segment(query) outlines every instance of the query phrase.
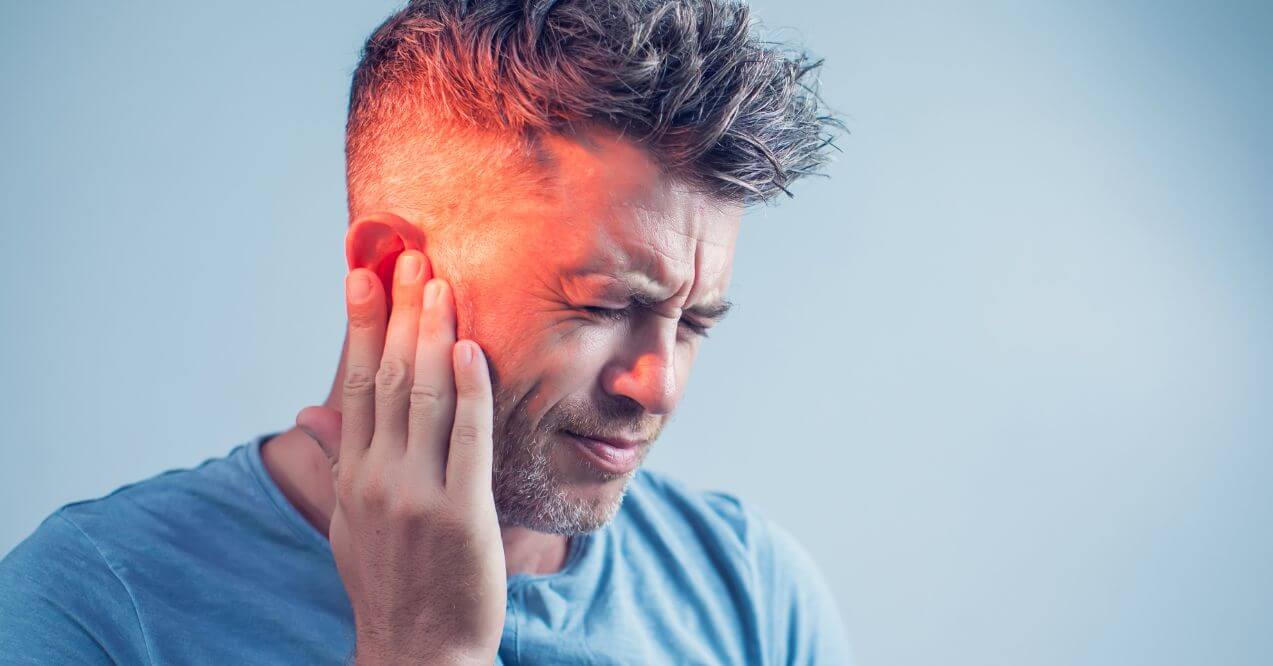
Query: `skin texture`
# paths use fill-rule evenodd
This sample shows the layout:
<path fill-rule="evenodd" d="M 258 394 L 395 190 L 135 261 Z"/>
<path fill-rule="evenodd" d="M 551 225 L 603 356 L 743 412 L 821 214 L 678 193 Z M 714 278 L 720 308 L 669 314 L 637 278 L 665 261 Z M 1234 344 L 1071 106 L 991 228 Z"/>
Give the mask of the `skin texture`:
<path fill-rule="evenodd" d="M 440 656 L 437 645 L 465 646 L 461 657 L 493 658 L 502 626 L 506 575 L 558 571 L 564 562 L 567 535 L 601 527 L 617 510 L 632 474 L 606 475 L 581 458 L 560 429 L 640 439 L 643 458 L 681 399 L 701 338 L 697 330 L 716 323 L 694 308 L 721 303 L 726 294 L 742 209 L 709 199 L 662 173 L 649 155 L 623 139 L 601 131 L 578 135 L 544 137 L 542 148 L 551 183 L 494 212 L 467 203 L 476 213 L 456 224 L 432 226 L 417 208 L 393 207 L 354 221 L 348 239 L 355 275 L 389 279 L 384 269 L 419 251 L 428 274 L 445 283 L 455 327 L 421 325 L 398 336 L 436 351 L 459 339 L 477 343 L 489 376 L 490 423 L 476 427 L 469 451 L 490 449 L 452 490 L 446 443 L 451 429 L 443 415 L 461 380 L 442 381 L 443 363 L 432 363 L 426 377 L 433 390 L 412 392 L 412 376 L 423 382 L 412 363 L 382 365 L 375 383 L 386 396 L 376 395 L 371 440 L 391 442 L 386 451 L 413 451 L 409 436 L 387 424 L 417 422 L 431 433 L 411 464 L 358 464 L 356 482 L 347 481 L 342 457 L 351 434 L 360 441 L 365 432 L 348 428 L 350 369 L 381 352 L 373 335 L 357 335 L 354 305 L 335 382 L 326 402 L 297 414 L 298 427 L 271 439 L 261 451 L 267 468 L 291 501 L 316 528 L 329 535 L 359 623 L 360 658 L 375 649 L 413 649 L 407 654 Z M 394 285 L 394 307 L 421 312 L 420 293 Z M 418 395 L 439 396 L 430 417 L 413 420 Z M 648 307 L 628 300 L 628 287 L 650 294 Z M 429 581 L 428 589 L 414 590 L 403 578 Z M 463 502 L 435 501 L 453 490 Z M 590 308 L 622 310 L 611 317 Z"/>

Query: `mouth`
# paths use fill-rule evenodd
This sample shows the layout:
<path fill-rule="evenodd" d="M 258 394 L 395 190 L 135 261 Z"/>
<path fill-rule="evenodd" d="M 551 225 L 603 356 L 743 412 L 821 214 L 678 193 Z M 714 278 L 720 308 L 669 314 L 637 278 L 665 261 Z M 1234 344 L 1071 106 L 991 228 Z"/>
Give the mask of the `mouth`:
<path fill-rule="evenodd" d="M 571 431 L 560 431 L 576 445 L 577 452 L 593 467 L 612 475 L 624 475 L 634 470 L 640 464 L 640 452 L 643 441 L 626 439 L 594 438 L 576 434 Z"/>

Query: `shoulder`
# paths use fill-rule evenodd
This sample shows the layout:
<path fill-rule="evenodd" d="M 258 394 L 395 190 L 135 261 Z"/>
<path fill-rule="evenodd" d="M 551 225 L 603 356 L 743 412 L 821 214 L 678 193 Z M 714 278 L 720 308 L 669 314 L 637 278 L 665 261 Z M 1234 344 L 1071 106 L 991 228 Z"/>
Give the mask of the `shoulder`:
<path fill-rule="evenodd" d="M 755 540 L 764 536 L 758 533 L 758 516 L 735 495 L 722 491 L 693 489 L 683 482 L 665 474 L 642 468 L 635 475 L 624 506 L 630 517 L 658 528 L 661 534 L 685 536 L 698 540 L 709 539 L 735 554 L 746 554 L 755 548 Z"/>
<path fill-rule="evenodd" d="M 804 546 L 788 530 L 732 493 L 716 490 L 696 490 L 664 474 L 642 469 L 632 483 L 630 518 L 648 523 L 666 538 L 697 542 L 705 551 L 715 554 L 713 566 L 718 573 L 735 572 L 756 612 L 759 628 L 770 640 L 771 656 L 779 663 L 851 663 L 851 658 L 841 614 L 821 571 Z"/>
<path fill-rule="evenodd" d="M 53 582 L 59 580 L 62 573 L 69 571 L 101 572 L 101 557 L 92 541 L 75 522 L 66 516 L 64 507 L 45 518 L 32 534 L 22 541 L 0 561 L 0 588 L 9 591 L 41 582 Z"/>
<path fill-rule="evenodd" d="M 149 535 L 175 535 L 177 523 L 194 523 L 201 513 L 209 514 L 224 510 L 226 503 L 244 495 L 242 487 L 248 477 L 242 464 L 246 445 L 239 445 L 222 457 L 210 458 L 193 467 L 168 470 L 145 479 L 123 485 L 102 496 L 67 503 L 46 517 L 35 530 L 4 559 L 6 570 L 11 572 L 16 562 L 42 567 L 56 566 L 65 561 L 87 558 L 108 559 L 112 548 L 122 545 L 154 546 L 153 542 L 140 543 Z"/>
<path fill-rule="evenodd" d="M 180 565 L 184 552 L 210 551 L 217 526 L 232 524 L 248 507 L 252 477 L 244 463 L 245 444 L 223 456 L 206 460 L 194 467 L 170 470 L 118 488 L 101 497 L 68 503 L 50 514 L 0 562 L 0 654 L 37 654 L 44 663 L 110 662 L 143 663 L 149 661 L 137 600 L 145 596 L 147 580 L 175 580 L 172 570 Z"/>
<path fill-rule="evenodd" d="M 673 533 L 684 532 L 697 539 L 712 539 L 747 557 L 753 566 L 765 573 L 777 567 L 793 564 L 811 567 L 812 561 L 806 551 L 788 531 L 733 493 L 719 490 L 693 489 L 683 482 L 663 473 L 642 469 L 634 478 L 629 494 L 631 512 L 646 520 L 659 520 L 664 528 Z"/>
<path fill-rule="evenodd" d="M 56 663 L 110 662 L 120 658 L 137 663 L 149 661 L 145 652 L 136 649 L 144 643 L 131 593 L 92 540 L 61 508 L 46 518 L 31 535 L 21 542 L 0 561 L 0 653 L 28 655 L 37 662 Z"/>
<path fill-rule="evenodd" d="M 809 584 L 808 576 L 791 578 L 794 572 L 805 573 L 817 570 L 807 552 L 790 533 L 736 495 L 725 491 L 693 489 L 681 481 L 664 474 L 643 469 L 635 477 L 624 507 L 626 518 L 660 540 L 699 544 L 723 558 L 732 560 L 735 567 L 745 570 L 756 586 L 755 595 L 768 596 L 774 586 Z"/>
<path fill-rule="evenodd" d="M 198 533 L 207 533 L 233 524 L 258 508 L 262 492 L 251 470 L 247 448 L 251 444 L 240 444 L 222 456 L 210 458 L 189 467 L 173 469 L 119 487 L 104 496 L 73 502 L 60 507 L 54 515 L 75 526 L 110 559 L 117 553 L 136 551 L 142 555 L 152 552 L 158 544 L 188 543 Z"/>
<path fill-rule="evenodd" d="M 86 589 L 105 580 L 105 589 L 126 590 L 131 579 L 153 575 L 151 566 L 172 555 L 171 544 L 193 543 L 204 528 L 233 518 L 233 502 L 244 502 L 240 474 L 234 470 L 244 449 L 241 445 L 225 456 L 206 460 L 195 467 L 171 470 L 119 487 L 104 496 L 67 503 L 45 518 L 35 530 L 5 557 L 0 567 L 6 585 L 33 585 L 52 592 L 60 586 Z"/>

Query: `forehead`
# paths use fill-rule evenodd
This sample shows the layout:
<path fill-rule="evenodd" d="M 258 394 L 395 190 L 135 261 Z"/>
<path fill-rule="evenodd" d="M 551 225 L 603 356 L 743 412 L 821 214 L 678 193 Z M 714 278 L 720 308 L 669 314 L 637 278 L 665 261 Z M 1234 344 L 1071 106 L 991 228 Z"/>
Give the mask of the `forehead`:
<path fill-rule="evenodd" d="M 631 143 L 609 134 L 589 134 L 571 137 L 545 136 L 538 143 L 538 162 L 547 174 L 542 195 L 522 213 L 532 219 L 522 221 L 524 229 L 532 229 L 538 256 L 562 278 L 599 289 L 618 284 L 661 298 L 669 298 L 672 292 L 692 282 L 702 299 L 720 295 L 727 281 L 741 216 L 741 207 L 712 199 L 665 175 L 647 153 Z"/>

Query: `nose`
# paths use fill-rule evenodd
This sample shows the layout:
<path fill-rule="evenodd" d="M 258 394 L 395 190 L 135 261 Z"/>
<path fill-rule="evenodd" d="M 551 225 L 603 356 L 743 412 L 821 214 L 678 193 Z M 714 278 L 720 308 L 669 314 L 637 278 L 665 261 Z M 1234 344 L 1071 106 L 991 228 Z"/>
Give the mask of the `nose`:
<path fill-rule="evenodd" d="M 676 354 L 677 350 L 677 321 L 656 316 L 643 331 L 632 331 L 639 341 L 625 346 L 625 354 L 608 366 L 603 374 L 603 382 L 608 393 L 627 397 L 638 403 L 648 412 L 654 414 L 666 414 L 673 411 L 681 395 L 682 383 L 677 374 Z"/>

